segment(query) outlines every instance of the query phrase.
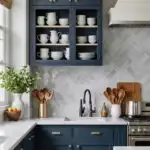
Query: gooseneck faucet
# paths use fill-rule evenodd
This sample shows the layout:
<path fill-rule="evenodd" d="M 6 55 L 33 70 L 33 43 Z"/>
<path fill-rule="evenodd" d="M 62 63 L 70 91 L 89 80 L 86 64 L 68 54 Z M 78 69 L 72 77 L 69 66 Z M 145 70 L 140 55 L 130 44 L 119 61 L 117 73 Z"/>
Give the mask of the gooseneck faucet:
<path fill-rule="evenodd" d="M 80 114 L 79 112 L 80 117 L 82 117 L 85 111 L 86 97 L 87 93 L 89 96 L 89 107 L 90 105 L 89 109 L 90 108 L 89 116 L 91 117 L 94 115 L 92 114 L 96 112 L 96 108 L 95 107 L 93 111 L 92 104 L 92 102 L 91 93 L 89 89 L 87 89 L 84 91 L 84 95 L 83 100 L 81 98 L 80 103 Z M 84 103 L 84 108 L 83 106 Z"/>

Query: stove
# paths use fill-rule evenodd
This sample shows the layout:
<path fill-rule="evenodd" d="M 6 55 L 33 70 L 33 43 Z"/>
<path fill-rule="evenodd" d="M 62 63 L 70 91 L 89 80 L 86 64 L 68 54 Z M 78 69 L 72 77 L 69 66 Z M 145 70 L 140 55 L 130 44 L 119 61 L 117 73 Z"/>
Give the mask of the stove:
<path fill-rule="evenodd" d="M 140 116 L 136 116 L 132 117 L 124 116 L 122 118 L 127 121 L 128 121 L 129 125 L 128 126 L 128 146 L 150 146 L 150 103 L 148 103 L 144 102 L 142 107 L 142 115 Z"/>

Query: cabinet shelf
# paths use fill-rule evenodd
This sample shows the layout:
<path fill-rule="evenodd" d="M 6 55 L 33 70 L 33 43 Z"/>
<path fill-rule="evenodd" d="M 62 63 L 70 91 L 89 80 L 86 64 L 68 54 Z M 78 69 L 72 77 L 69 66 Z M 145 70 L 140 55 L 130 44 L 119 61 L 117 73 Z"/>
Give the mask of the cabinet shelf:
<path fill-rule="evenodd" d="M 61 43 L 53 44 L 49 43 L 45 44 L 38 43 L 40 44 L 36 44 L 36 46 L 69 46 L 69 44 L 59 44 Z"/>
<path fill-rule="evenodd" d="M 76 28 L 98 28 L 98 26 L 97 25 L 91 26 L 86 25 L 84 26 L 78 26 L 77 24 Z"/>
<path fill-rule="evenodd" d="M 36 28 L 69 28 L 70 26 L 69 25 L 65 26 L 56 25 L 54 26 L 45 25 L 41 26 L 37 25 Z"/>
<path fill-rule="evenodd" d="M 88 44 L 76 44 L 76 46 L 98 46 L 98 44 L 97 43 L 93 44 L 92 44 L 86 43 Z"/>

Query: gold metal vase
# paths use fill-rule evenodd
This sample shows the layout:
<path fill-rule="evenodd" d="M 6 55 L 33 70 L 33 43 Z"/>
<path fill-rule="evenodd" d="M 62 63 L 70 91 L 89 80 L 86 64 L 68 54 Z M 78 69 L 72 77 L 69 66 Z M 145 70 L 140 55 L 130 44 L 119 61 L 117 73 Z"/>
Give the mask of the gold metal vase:
<path fill-rule="evenodd" d="M 47 118 L 48 116 L 48 105 L 45 101 L 44 103 L 40 103 L 39 110 L 39 118 Z"/>

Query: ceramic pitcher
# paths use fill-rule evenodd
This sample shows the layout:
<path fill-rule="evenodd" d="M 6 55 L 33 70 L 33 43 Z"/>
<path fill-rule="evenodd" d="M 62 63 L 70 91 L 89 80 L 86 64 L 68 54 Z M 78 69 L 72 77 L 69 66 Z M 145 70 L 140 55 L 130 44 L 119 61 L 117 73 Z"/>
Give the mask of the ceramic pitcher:
<path fill-rule="evenodd" d="M 61 35 L 61 33 L 60 32 L 56 33 L 58 32 L 54 30 L 51 30 L 50 33 L 50 40 L 52 44 L 56 44 L 58 42 L 59 38 Z"/>

